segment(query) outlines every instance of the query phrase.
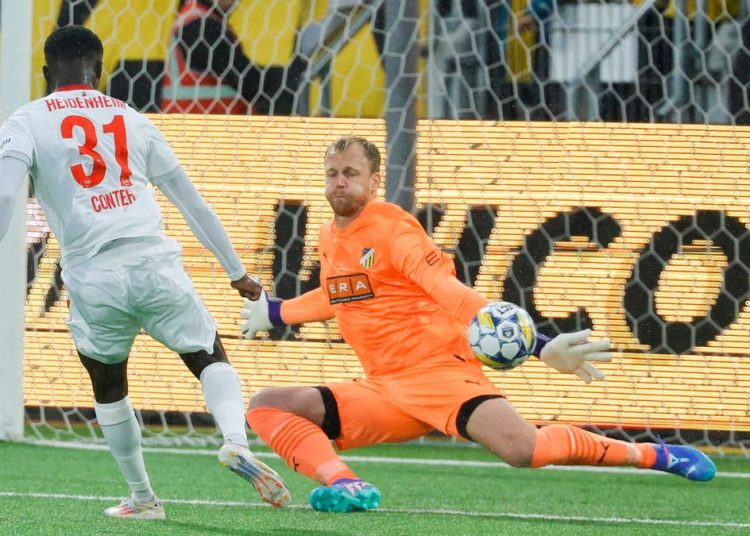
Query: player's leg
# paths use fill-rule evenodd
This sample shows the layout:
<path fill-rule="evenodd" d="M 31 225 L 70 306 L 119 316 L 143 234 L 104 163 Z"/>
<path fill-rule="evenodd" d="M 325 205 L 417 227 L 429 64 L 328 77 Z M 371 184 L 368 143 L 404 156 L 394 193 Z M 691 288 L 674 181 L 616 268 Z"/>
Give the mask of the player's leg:
<path fill-rule="evenodd" d="M 79 353 L 80 360 L 90 375 L 95 397 L 95 413 L 106 442 L 131 491 L 131 495 L 123 500 L 119 505 L 107 509 L 102 513 L 107 517 L 113 517 L 137 519 L 165 519 L 164 509 L 153 492 L 144 463 L 141 445 L 141 431 L 127 395 L 127 359 L 115 364 L 106 364 Z"/>
<path fill-rule="evenodd" d="M 161 343 L 179 354 L 187 366 L 201 383 L 206 404 L 225 440 L 219 452 L 219 462 L 251 483 L 264 501 L 276 506 L 289 503 L 290 495 L 281 478 L 268 466 L 253 456 L 248 447 L 244 414 L 245 406 L 241 382 L 235 369 L 230 365 L 217 333 L 216 323 L 198 295 L 183 268 L 178 246 L 169 241 L 155 247 L 160 254 L 150 250 L 134 263 L 130 271 L 131 283 L 130 299 L 146 332 Z"/>
<path fill-rule="evenodd" d="M 262 500 L 274 506 L 282 506 L 291 502 L 291 494 L 281 478 L 275 471 L 255 457 L 249 449 L 246 431 L 241 382 L 235 370 L 229 363 L 218 333 L 216 333 L 212 353 L 202 350 L 179 354 L 183 361 L 191 372 L 200 380 L 206 404 L 224 438 L 224 443 L 219 452 L 219 461 L 227 468 L 250 482 L 255 488 Z"/>
<path fill-rule="evenodd" d="M 695 448 L 630 443 L 608 438 L 569 425 L 552 425 L 538 429 L 522 417 L 478 368 L 447 355 L 442 364 L 433 366 L 422 374 L 411 374 L 398 380 L 398 385 L 391 385 L 389 391 L 401 408 L 425 422 L 431 422 L 438 430 L 477 442 L 511 465 L 519 467 L 537 467 L 553 464 L 592 465 L 628 465 L 666 471 L 697 480 L 706 480 L 713 477 L 715 467 L 709 458 Z M 435 396 L 435 385 L 440 385 L 442 390 L 440 398 Z"/>
<path fill-rule="evenodd" d="M 369 389 L 361 386 L 361 382 L 345 382 L 315 387 L 289 387 L 263 389 L 251 398 L 247 419 L 251 428 L 296 471 L 323 484 L 329 485 L 340 479 L 356 479 L 357 475 L 341 460 L 331 444 L 332 439 L 342 450 L 386 442 L 399 442 L 422 436 L 433 428 L 413 419 Z"/>
<path fill-rule="evenodd" d="M 241 382 L 236 371 L 229 363 L 219 335 L 215 332 L 212 353 L 202 349 L 191 352 L 182 352 L 178 354 L 192 374 L 200 381 L 207 408 L 213 417 L 226 442 L 248 447 L 248 442 L 244 418 L 244 403 Z"/>
<path fill-rule="evenodd" d="M 433 429 L 405 414 L 377 393 L 357 382 L 345 382 L 328 386 L 279 388 L 266 389 L 253 396 L 247 418 L 254 431 L 296 471 L 323 484 L 311 493 L 310 501 L 313 508 L 323 511 L 349 511 L 375 509 L 380 503 L 380 492 L 371 484 L 360 479 L 340 458 L 331 444 L 332 439 L 343 449 L 359 447 L 382 442 L 402 441 L 419 437 Z"/>
<path fill-rule="evenodd" d="M 509 464 L 520 467 L 538 467 L 549 465 L 631 466 L 669 472 L 694 480 L 710 480 L 715 475 L 715 465 L 706 455 L 692 447 L 657 445 L 645 443 L 631 443 L 602 436 L 568 425 L 550 425 L 537 429 L 529 423 L 502 397 L 486 400 L 469 400 L 462 409 L 463 419 L 466 423 L 465 436 L 484 446 Z"/>
<path fill-rule="evenodd" d="M 216 323 L 198 295 L 182 266 L 179 249 L 175 244 L 168 241 L 160 246 L 153 246 L 163 255 L 149 254 L 142 257 L 131 270 L 132 291 L 130 299 L 146 332 L 155 339 L 180 355 L 184 363 L 201 384 L 206 404 L 226 442 L 248 447 L 244 417 L 244 401 L 240 379 L 234 368 L 230 365 L 218 334 Z"/>
<path fill-rule="evenodd" d="M 132 493 L 118 505 L 104 511 L 104 516 L 134 519 L 164 519 L 164 508 L 154 495 L 144 463 L 141 445 L 141 432 L 128 396 L 127 369 L 127 357 L 140 325 L 127 311 L 125 284 L 115 264 L 100 262 L 96 258 L 72 271 L 63 270 L 63 280 L 68 290 L 70 305 L 68 324 L 81 361 L 90 376 L 95 398 L 95 413 L 106 442 Z"/>

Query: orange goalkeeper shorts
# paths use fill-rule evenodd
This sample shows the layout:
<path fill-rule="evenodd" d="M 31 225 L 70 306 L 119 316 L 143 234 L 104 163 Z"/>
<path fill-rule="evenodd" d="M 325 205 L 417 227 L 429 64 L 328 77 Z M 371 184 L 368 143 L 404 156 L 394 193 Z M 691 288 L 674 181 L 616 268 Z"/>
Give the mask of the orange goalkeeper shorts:
<path fill-rule="evenodd" d="M 332 393 L 336 401 L 339 415 L 341 433 L 336 440 L 337 448 L 343 450 L 387 442 L 402 442 L 420 437 L 435 429 L 445 434 L 460 437 L 457 427 L 457 416 L 464 403 L 478 397 L 504 397 L 503 393 L 491 383 L 476 365 L 455 360 L 455 364 L 443 362 L 439 365 L 404 371 L 394 374 L 325 385 Z"/>

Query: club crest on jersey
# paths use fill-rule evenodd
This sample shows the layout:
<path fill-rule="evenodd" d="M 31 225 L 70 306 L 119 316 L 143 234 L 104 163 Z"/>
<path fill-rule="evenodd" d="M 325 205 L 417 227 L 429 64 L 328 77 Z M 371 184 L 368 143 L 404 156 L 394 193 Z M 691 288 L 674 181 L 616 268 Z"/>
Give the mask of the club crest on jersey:
<path fill-rule="evenodd" d="M 370 268 L 374 264 L 375 258 L 375 252 L 374 248 L 363 248 L 361 257 L 359 261 L 360 265 L 366 268 Z"/>

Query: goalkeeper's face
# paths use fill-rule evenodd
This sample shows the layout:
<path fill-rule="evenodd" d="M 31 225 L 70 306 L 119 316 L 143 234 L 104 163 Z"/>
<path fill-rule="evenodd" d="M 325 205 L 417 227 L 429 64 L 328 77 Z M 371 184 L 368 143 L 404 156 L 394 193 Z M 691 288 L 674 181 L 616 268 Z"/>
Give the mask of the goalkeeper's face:
<path fill-rule="evenodd" d="M 367 203 L 376 198 L 381 174 L 371 172 L 371 165 L 367 158 L 361 145 L 352 143 L 346 150 L 339 152 L 329 151 L 325 158 L 326 174 L 326 180 L 325 195 L 339 223 L 347 223 L 357 217 Z"/>

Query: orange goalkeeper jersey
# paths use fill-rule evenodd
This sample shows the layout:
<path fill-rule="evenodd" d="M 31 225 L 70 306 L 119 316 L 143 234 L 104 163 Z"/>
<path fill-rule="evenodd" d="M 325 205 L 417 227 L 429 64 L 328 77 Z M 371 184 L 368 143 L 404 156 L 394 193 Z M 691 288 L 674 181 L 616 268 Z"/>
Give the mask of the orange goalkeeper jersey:
<path fill-rule="evenodd" d="M 396 373 L 431 360 L 455 360 L 450 354 L 456 354 L 467 360 L 474 361 L 466 339 L 466 328 L 471 318 L 488 300 L 457 280 L 452 259 L 436 247 L 415 218 L 394 204 L 382 202 L 370 202 L 353 222 L 343 229 L 337 228 L 332 219 L 321 227 L 319 240 L 320 278 L 321 287 L 282 304 L 281 315 L 288 324 L 335 317 L 343 337 L 354 349 L 367 375 L 371 377 Z"/>

